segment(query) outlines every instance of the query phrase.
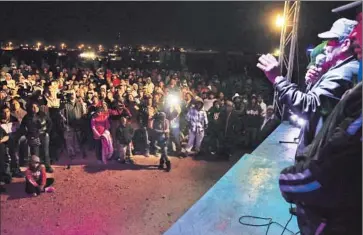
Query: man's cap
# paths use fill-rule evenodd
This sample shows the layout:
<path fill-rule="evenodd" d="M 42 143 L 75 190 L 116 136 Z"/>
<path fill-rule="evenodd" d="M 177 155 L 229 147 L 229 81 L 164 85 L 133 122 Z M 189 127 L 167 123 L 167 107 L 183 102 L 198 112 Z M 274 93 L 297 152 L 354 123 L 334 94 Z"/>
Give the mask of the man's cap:
<path fill-rule="evenodd" d="M 272 105 L 268 105 L 270 106 L 267 106 L 266 110 L 274 110 L 274 107 Z"/>
<path fill-rule="evenodd" d="M 343 40 L 348 37 L 358 23 L 357 21 L 351 20 L 345 18 L 341 18 L 336 21 L 333 24 L 330 30 L 322 33 L 318 34 L 318 37 L 324 39 L 338 39 L 339 41 Z"/>

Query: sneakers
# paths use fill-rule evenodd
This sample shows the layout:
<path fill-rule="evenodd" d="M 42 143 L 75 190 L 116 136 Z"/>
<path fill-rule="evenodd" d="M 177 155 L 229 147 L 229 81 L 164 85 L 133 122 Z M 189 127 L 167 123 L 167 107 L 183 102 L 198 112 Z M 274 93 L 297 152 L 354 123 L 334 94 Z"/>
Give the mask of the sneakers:
<path fill-rule="evenodd" d="M 55 188 L 50 186 L 50 187 L 45 188 L 45 192 L 50 193 L 54 192 L 55 190 Z"/>

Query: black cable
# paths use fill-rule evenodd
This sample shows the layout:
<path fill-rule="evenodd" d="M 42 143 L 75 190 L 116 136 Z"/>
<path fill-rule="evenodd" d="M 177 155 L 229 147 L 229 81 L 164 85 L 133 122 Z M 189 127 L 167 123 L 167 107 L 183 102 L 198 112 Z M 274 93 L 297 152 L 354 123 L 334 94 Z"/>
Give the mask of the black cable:
<path fill-rule="evenodd" d="M 292 219 L 293 215 L 292 213 L 291 215 L 285 226 L 273 221 L 272 218 L 260 217 L 247 215 L 245 216 L 241 216 L 239 219 L 239 223 L 243 225 L 255 227 L 266 227 L 267 225 L 267 229 L 265 235 L 268 235 L 269 230 L 271 225 L 274 224 L 278 225 L 283 228 L 281 235 L 283 235 L 285 231 L 287 231 L 294 235 L 296 235 L 300 234 L 300 231 L 296 233 L 286 228 Z M 267 223 L 261 224 L 254 224 L 241 222 L 242 218 L 243 219 L 246 218 L 256 219 L 268 221 Z M 290 205 L 290 210 L 292 210 L 292 205 Z"/>

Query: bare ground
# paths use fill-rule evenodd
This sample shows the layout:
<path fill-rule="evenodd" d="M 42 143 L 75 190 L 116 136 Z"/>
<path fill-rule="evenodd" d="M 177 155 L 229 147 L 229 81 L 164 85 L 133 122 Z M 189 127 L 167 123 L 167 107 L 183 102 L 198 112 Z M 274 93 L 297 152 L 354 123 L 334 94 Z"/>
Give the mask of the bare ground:
<path fill-rule="evenodd" d="M 64 169 L 65 161 L 54 167 L 55 186 L 56 190 L 54 193 L 43 194 L 38 197 L 28 197 L 24 191 L 24 179 L 16 179 L 6 187 L 8 193 L 1 195 L 1 234 L 12 235 L 112 235 L 158 235 L 164 232 L 213 185 L 218 181 L 244 153 L 238 152 L 231 161 L 215 161 L 213 156 L 207 156 L 198 161 L 190 157 L 183 159 L 171 157 L 172 165 L 172 171 L 168 173 L 158 170 L 157 166 L 159 158 L 152 156 L 148 158 L 141 156 L 135 156 L 136 165 L 125 165 L 115 162 L 111 162 L 106 165 L 97 164 L 92 153 L 86 160 L 76 159 L 70 170 Z"/>

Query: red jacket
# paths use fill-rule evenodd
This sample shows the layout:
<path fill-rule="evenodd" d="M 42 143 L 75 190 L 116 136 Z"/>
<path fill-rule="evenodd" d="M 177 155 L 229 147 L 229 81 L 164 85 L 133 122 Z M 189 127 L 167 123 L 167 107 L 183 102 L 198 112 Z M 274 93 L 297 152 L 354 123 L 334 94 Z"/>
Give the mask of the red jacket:
<path fill-rule="evenodd" d="M 101 113 L 91 119 L 91 127 L 94 135 L 94 139 L 100 139 L 101 135 L 107 130 L 110 128 L 110 124 L 108 119 L 109 117 L 108 113 Z"/>

